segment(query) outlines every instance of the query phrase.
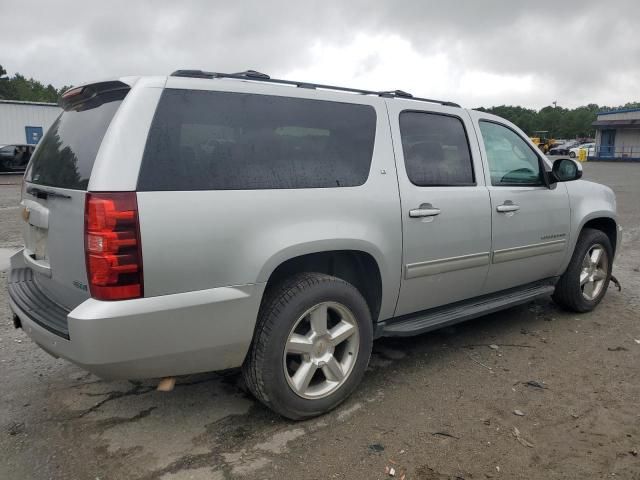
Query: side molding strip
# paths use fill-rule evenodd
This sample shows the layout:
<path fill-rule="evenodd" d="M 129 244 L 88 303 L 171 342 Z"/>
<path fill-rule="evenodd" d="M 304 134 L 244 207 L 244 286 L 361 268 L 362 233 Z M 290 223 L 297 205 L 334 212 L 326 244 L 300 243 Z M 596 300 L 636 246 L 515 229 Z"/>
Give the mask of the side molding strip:
<path fill-rule="evenodd" d="M 500 263 L 536 256 L 564 251 L 566 246 L 566 240 L 563 239 L 554 241 L 510 248 L 497 250 L 493 251 L 493 256 L 492 263 Z"/>
<path fill-rule="evenodd" d="M 409 279 L 465 269 L 489 265 L 490 252 L 479 253 L 428 261 L 409 264 L 405 265 L 405 279 Z"/>

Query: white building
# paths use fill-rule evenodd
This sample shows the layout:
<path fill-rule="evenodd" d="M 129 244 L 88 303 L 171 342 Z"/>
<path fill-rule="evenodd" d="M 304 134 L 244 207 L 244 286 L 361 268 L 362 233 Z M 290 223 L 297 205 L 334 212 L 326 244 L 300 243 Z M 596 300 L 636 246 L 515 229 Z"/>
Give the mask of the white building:
<path fill-rule="evenodd" d="M 47 130 L 62 111 L 57 104 L 49 103 L 6 100 L 0 100 L 0 145 L 12 144 L 23 145 L 33 145 L 37 144 Z"/>
<path fill-rule="evenodd" d="M 592 124 L 596 129 L 596 141 L 595 158 L 602 160 L 640 160 L 640 108 L 630 108 L 597 113 L 597 121 Z"/>

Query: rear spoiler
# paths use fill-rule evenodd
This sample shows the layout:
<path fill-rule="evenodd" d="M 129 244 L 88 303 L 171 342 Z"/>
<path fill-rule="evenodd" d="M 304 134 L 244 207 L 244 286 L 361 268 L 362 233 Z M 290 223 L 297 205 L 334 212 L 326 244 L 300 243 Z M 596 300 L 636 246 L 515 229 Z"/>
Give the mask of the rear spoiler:
<path fill-rule="evenodd" d="M 119 81 L 105 81 L 71 88 L 64 92 L 58 101 L 58 105 L 66 111 L 72 110 L 79 111 L 94 108 L 108 101 L 113 100 L 114 97 L 124 98 L 130 89 L 130 85 Z"/>

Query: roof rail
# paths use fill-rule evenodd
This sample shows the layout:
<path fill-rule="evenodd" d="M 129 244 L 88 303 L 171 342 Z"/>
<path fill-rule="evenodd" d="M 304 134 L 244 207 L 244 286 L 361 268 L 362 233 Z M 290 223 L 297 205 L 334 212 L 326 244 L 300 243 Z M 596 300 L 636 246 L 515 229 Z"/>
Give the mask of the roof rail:
<path fill-rule="evenodd" d="M 249 70 L 237 73 L 229 73 L 211 72 L 199 70 L 176 70 L 170 75 L 177 77 L 203 78 L 210 79 L 223 78 L 247 80 L 286 85 L 292 85 L 301 88 L 331 90 L 366 95 L 373 95 L 388 98 L 401 98 L 440 104 L 444 106 L 461 107 L 457 103 L 432 99 L 416 97 L 407 92 L 401 90 L 383 91 L 375 91 L 321 84 L 280 79 L 273 79 L 269 75 L 253 70 Z"/>

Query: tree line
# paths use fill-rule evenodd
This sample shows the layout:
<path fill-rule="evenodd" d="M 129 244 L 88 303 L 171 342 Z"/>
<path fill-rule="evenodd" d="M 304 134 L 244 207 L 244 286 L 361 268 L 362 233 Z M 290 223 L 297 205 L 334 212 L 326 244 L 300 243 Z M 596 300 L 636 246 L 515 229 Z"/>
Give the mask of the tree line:
<path fill-rule="evenodd" d="M 5 100 L 12 100 L 42 102 L 57 103 L 59 96 L 70 87 L 67 86 L 57 89 L 51 84 L 46 85 L 32 78 L 28 78 L 18 73 L 12 76 L 8 76 L 6 71 L 0 64 L 0 99 Z"/>
<path fill-rule="evenodd" d="M 582 138 L 592 138 L 596 134 L 592 123 L 596 120 L 598 112 L 627 108 L 640 108 L 640 102 L 630 102 L 620 106 L 601 106 L 597 104 L 590 104 L 572 109 L 550 106 L 537 110 L 516 106 L 497 106 L 489 108 L 479 107 L 478 110 L 497 115 L 505 118 L 515 124 L 529 135 L 534 136 L 535 131 L 548 131 L 548 137 L 569 139 Z"/>
<path fill-rule="evenodd" d="M 517 106 L 496 106 L 488 108 L 480 107 L 475 109 L 494 114 L 505 118 L 518 126 L 529 135 L 533 136 L 536 131 L 548 131 L 551 138 L 560 138 L 569 139 L 594 137 L 595 131 L 591 124 L 595 121 L 597 112 L 623 108 L 640 108 L 640 102 L 631 102 L 624 105 L 612 107 L 590 104 L 572 109 L 548 106 L 538 110 Z M 32 78 L 27 78 L 17 73 L 11 77 L 7 76 L 6 70 L 0 64 L 0 99 L 57 103 L 59 95 L 71 87 L 67 85 L 57 90 L 52 84 L 46 85 Z"/>

